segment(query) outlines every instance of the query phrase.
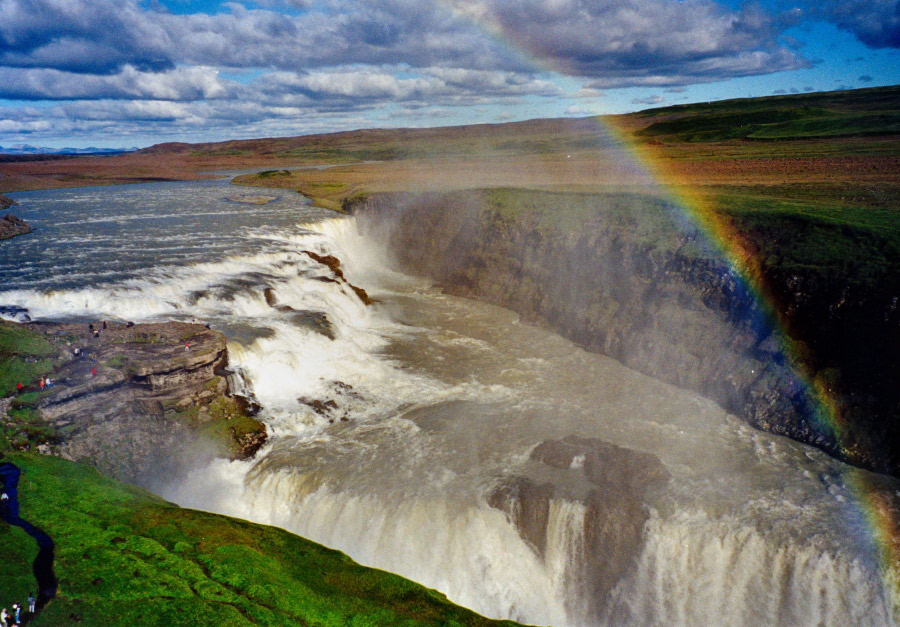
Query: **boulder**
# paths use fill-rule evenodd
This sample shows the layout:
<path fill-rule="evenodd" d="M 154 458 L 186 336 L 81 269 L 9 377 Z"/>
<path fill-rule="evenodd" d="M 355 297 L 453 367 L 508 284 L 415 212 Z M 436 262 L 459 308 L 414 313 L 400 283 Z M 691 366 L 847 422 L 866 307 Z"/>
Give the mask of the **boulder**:
<path fill-rule="evenodd" d="M 32 232 L 33 228 L 23 220 L 9 214 L 0 219 L 0 240 L 7 239 L 20 235 Z"/>

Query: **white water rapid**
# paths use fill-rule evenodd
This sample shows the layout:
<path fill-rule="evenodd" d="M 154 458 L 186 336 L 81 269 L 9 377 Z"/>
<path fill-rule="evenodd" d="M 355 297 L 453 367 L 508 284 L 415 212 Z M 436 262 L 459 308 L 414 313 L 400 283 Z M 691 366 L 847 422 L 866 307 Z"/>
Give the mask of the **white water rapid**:
<path fill-rule="evenodd" d="M 213 182 L 162 187 L 187 209 L 201 191 L 208 211 L 239 222 L 231 229 L 208 233 L 205 227 L 162 226 L 172 242 L 120 264 L 96 264 L 144 241 L 121 219 L 92 253 L 74 252 L 57 240 L 53 264 L 22 254 L 25 265 L 8 262 L 0 304 L 35 317 L 105 317 L 137 321 L 174 318 L 208 321 L 228 336 L 231 367 L 240 369 L 262 406 L 271 440 L 252 462 L 216 461 L 164 487 L 161 495 L 184 505 L 276 525 L 347 553 L 360 563 L 396 572 L 447 594 L 450 599 L 488 616 L 556 626 L 609 625 L 893 625 L 896 616 L 870 531 L 844 481 L 846 466 L 809 447 L 751 429 L 708 400 L 641 375 L 604 356 L 588 353 L 550 332 L 522 323 L 513 312 L 444 294 L 422 281 L 391 271 L 389 255 L 357 234 L 353 219 L 335 218 L 283 198 L 271 208 L 232 207 Z M 538 443 L 570 437 L 595 438 L 659 458 L 670 478 L 639 496 L 644 517 L 637 545 L 626 550 L 614 542 L 600 546 L 600 560 L 589 550 L 584 528 L 591 509 L 575 498 L 550 498 L 544 547 L 527 540 L 505 511 L 490 504 L 491 494 L 508 478 L 542 471 L 528 457 Z M 88 193 L 114 205 L 127 192 L 94 190 L 15 195 L 24 218 L 44 222 L 44 235 L 59 239 L 67 208 Z M 592 603 L 584 580 L 613 562 L 626 565 L 598 603 Z M 306 252 L 339 258 L 346 281 Z M 377 303 L 368 307 L 350 285 L 365 289 Z M 153 197 L 159 187 L 139 186 L 138 199 Z M 242 227 L 245 212 L 261 211 Z"/>

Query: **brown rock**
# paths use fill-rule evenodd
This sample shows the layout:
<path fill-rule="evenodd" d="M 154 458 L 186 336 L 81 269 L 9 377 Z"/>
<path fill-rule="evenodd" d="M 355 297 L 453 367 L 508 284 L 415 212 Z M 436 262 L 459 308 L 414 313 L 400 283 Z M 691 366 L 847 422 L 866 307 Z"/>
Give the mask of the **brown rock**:
<path fill-rule="evenodd" d="M 490 505 L 505 512 L 523 539 L 544 559 L 548 548 L 553 501 L 583 506 L 584 516 L 580 523 L 584 549 L 566 556 L 568 575 L 579 583 L 576 594 L 568 600 L 571 611 L 591 617 L 597 616 L 609 591 L 631 568 L 642 547 L 644 524 L 649 516 L 643 503 L 647 494 L 669 480 L 669 473 L 655 456 L 613 445 L 594 438 L 580 438 L 571 436 L 562 440 L 549 440 L 538 445 L 530 455 L 531 464 L 522 473 L 504 478 L 487 499 Z"/>
<path fill-rule="evenodd" d="M 312 259 L 328 267 L 336 277 L 336 282 L 343 283 L 350 287 L 361 301 L 368 306 L 374 304 L 374 301 L 363 288 L 354 285 L 347 281 L 343 273 L 340 260 L 336 257 L 332 255 L 320 255 L 311 251 L 302 251 Z M 318 280 L 330 281 L 334 281 L 334 279 L 318 277 Z"/>
<path fill-rule="evenodd" d="M 132 325 L 110 322 L 103 325 L 99 322 L 92 325 L 101 332 L 95 337 L 87 324 L 33 323 L 29 326 L 53 336 L 64 336 L 72 342 L 61 354 L 62 364 L 51 376 L 57 383 L 38 405 L 41 416 L 52 425 L 61 427 L 59 450 L 66 457 L 91 463 L 116 478 L 149 486 L 156 477 L 176 472 L 185 460 L 199 461 L 217 455 L 230 455 L 235 445 L 241 455 L 256 451 L 266 439 L 265 427 L 260 423 L 258 431 L 244 432 L 238 437 L 232 429 L 234 444 L 209 441 L 200 436 L 200 428 L 213 420 L 208 411 L 210 405 L 230 394 L 226 379 L 227 353 L 224 335 L 200 325 L 175 322 Z M 81 356 L 74 355 L 74 348 L 80 349 Z"/>
<path fill-rule="evenodd" d="M 14 237 L 18 235 L 26 234 L 32 232 L 33 228 L 23 220 L 12 215 L 7 215 L 0 219 L 0 240 Z"/>

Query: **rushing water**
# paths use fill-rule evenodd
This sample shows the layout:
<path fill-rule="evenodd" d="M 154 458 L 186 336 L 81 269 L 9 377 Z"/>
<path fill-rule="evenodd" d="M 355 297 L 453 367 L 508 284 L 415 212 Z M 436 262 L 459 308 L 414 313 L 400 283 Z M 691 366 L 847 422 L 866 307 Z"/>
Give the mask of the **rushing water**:
<path fill-rule="evenodd" d="M 207 321 L 228 335 L 231 361 L 251 382 L 272 438 L 253 462 L 216 462 L 162 489 L 163 495 L 183 504 L 275 524 L 344 551 L 362 563 L 394 571 L 445 592 L 453 600 L 490 616 L 554 625 L 890 625 L 892 611 L 869 532 L 842 478 L 846 467 L 810 447 L 753 430 L 705 399 L 639 374 L 604 356 L 587 353 L 552 333 L 524 324 L 506 310 L 443 294 L 424 281 L 393 272 L 386 252 L 357 234 L 354 223 L 308 206 L 300 197 L 280 191 L 278 201 L 260 207 L 227 200 L 239 193 L 224 180 L 16 194 L 18 214 L 36 226 L 36 232 L 0 246 L 0 304 L 26 308 L 32 317 L 106 317 L 138 321 L 175 318 Z M 551 504 L 544 555 L 525 542 L 504 513 L 487 505 L 487 496 L 502 478 L 523 469 L 535 444 L 575 434 L 657 455 L 672 478 L 665 487 L 646 494 L 643 543 L 597 613 L 585 611 L 576 564 L 583 549 L 584 505 L 559 498 Z M 379 303 L 367 308 L 349 288 L 303 251 L 339 256 L 349 281 L 367 290 Z M 325 313 L 334 331 L 331 339 L 297 312 Z M 291 310 L 273 308 L 264 297 L 266 289 Z M 311 400 L 332 401 L 337 406 L 316 412 Z"/>

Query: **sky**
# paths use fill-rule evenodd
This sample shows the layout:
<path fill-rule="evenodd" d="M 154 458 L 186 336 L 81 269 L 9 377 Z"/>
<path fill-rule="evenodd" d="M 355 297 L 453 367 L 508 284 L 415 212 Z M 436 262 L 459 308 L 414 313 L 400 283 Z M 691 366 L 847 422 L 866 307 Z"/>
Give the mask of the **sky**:
<path fill-rule="evenodd" d="M 900 0 L 383 0 L 0 0 L 0 146 L 94 147 L 142 147 L 166 141 L 202 142 L 244 138 L 288 136 L 366 128 L 438 126 L 629 112 L 658 106 L 734 98 L 900 84 Z"/>

